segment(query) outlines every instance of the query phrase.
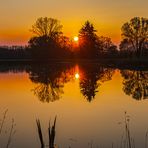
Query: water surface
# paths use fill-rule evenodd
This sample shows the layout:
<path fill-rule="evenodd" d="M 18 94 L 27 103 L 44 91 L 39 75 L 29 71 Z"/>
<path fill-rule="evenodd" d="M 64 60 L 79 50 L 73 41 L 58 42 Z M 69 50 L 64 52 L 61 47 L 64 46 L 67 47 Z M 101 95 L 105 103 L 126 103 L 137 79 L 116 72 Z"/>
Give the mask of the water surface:
<path fill-rule="evenodd" d="M 16 124 L 15 129 L 16 131 L 12 138 L 10 147 L 15 148 L 34 148 L 40 147 L 36 124 L 36 118 L 40 118 L 43 129 L 44 136 L 46 139 L 46 144 L 48 144 L 48 136 L 47 132 L 49 120 L 53 121 L 55 116 L 57 115 L 56 135 L 56 145 L 62 148 L 71 147 L 79 148 L 94 147 L 111 147 L 112 143 L 114 143 L 115 147 L 120 146 L 122 134 L 125 134 L 124 129 L 124 114 L 125 110 L 130 116 L 130 126 L 131 134 L 135 141 L 136 147 L 143 147 L 145 143 L 145 137 L 148 127 L 148 70 L 128 69 L 118 69 L 111 67 L 106 67 L 99 64 L 92 64 L 88 63 L 84 64 L 52 63 L 48 64 L 9 65 L 0 65 L 0 104 L 1 118 L 3 117 L 3 113 L 7 108 L 8 110 L 2 134 L 0 136 L 0 143 L 3 148 L 7 144 L 9 130 L 11 126 L 11 120 L 13 117 Z"/>

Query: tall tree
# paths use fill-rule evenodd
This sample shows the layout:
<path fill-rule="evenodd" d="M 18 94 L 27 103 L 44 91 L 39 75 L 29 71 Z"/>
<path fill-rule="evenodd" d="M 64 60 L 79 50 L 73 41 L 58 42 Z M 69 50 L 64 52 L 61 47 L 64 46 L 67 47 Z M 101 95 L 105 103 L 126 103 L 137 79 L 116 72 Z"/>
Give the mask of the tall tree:
<path fill-rule="evenodd" d="M 88 58 L 97 57 L 98 52 L 97 51 L 97 37 L 96 32 L 97 32 L 94 27 L 93 24 L 88 21 L 86 21 L 84 25 L 82 27 L 79 32 L 79 41 L 80 51 L 81 55 Z"/>
<path fill-rule="evenodd" d="M 34 25 L 32 27 L 31 31 L 35 36 L 30 39 L 28 43 L 29 43 L 30 51 L 31 55 L 33 59 L 43 60 L 47 60 L 50 58 L 64 58 L 70 56 L 70 53 L 68 49 L 69 48 L 66 43 L 68 40 L 63 34 L 61 31 L 62 30 L 62 26 L 58 20 L 56 19 L 50 18 L 44 17 L 46 18 L 40 17 L 42 18 L 38 18 Z"/>
<path fill-rule="evenodd" d="M 142 52 L 142 50 L 144 43 L 148 38 L 148 19 L 146 18 L 135 17 L 131 19 L 130 22 L 128 22 L 123 25 L 121 31 L 122 29 L 122 34 L 123 38 L 128 40 L 128 42 L 132 44 L 133 50 L 135 50 L 136 53 L 138 57 L 140 57 Z"/>
<path fill-rule="evenodd" d="M 34 25 L 32 25 L 32 27 L 31 32 L 32 32 L 36 35 L 40 37 L 41 36 L 47 36 L 53 38 L 54 38 L 61 33 L 62 25 L 61 26 L 60 21 L 57 20 L 57 19 L 45 17 L 43 17 L 45 18 L 41 17 L 37 19 Z"/>

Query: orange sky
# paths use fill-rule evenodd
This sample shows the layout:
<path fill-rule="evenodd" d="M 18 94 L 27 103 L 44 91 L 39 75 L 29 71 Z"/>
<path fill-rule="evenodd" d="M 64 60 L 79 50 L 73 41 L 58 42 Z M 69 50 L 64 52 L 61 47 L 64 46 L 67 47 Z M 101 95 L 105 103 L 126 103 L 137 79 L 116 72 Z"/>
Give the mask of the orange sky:
<path fill-rule="evenodd" d="M 148 17 L 148 10 L 147 8 L 148 4 L 148 0 L 88 0 L 72 0 L 74 1 L 66 0 L 25 0 L 1 0 L 0 5 L 0 45 L 6 45 L 27 44 L 28 39 L 31 37 L 31 33 L 29 31 L 32 25 L 38 17 L 46 17 L 44 16 L 56 18 L 60 20 L 63 26 L 63 31 L 65 35 L 72 37 L 78 34 L 79 30 L 86 20 L 90 20 L 95 26 L 98 31 L 98 34 L 106 36 L 111 37 L 114 42 L 118 44 L 121 39 L 121 33 L 120 29 L 123 23 L 127 22 L 131 18 L 135 16 L 139 16 Z"/>

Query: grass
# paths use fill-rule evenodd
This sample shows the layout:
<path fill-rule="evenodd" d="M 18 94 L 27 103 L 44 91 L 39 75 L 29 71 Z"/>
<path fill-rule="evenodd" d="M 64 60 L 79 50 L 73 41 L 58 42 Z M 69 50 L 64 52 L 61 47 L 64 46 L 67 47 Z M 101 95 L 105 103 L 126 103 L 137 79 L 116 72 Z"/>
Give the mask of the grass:
<path fill-rule="evenodd" d="M 55 116 L 54 123 L 51 127 L 50 121 L 49 124 L 48 132 L 49 138 L 49 148 L 54 148 L 55 135 L 56 133 L 55 128 L 56 124 L 56 120 L 57 116 L 56 118 Z"/>
<path fill-rule="evenodd" d="M 8 109 L 4 111 L 3 116 L 0 122 L 0 135 L 2 132 L 3 128 L 6 118 L 6 114 L 7 116 Z"/>
<path fill-rule="evenodd" d="M 124 112 L 124 118 L 122 124 L 123 122 L 123 128 L 124 134 L 121 136 L 121 140 L 119 144 L 117 144 L 117 145 L 112 142 L 110 146 L 108 147 L 100 146 L 96 145 L 98 146 L 96 147 L 92 142 L 88 144 L 88 148 L 133 148 L 137 148 L 135 142 L 134 138 L 132 136 L 130 128 L 130 116 L 126 113 L 128 112 Z M 53 125 L 51 127 L 51 122 L 49 122 L 48 132 L 49 140 L 49 145 L 46 146 L 50 148 L 55 148 L 55 143 L 56 129 L 55 131 L 56 127 L 56 121 L 57 117 L 55 117 Z M 40 121 L 38 118 L 37 121 L 38 133 L 41 145 L 41 148 L 45 148 L 46 147 L 44 142 L 41 126 Z M 148 138 L 148 130 L 145 135 L 145 141 L 144 139 L 145 144 L 145 147 L 144 148 L 148 148 L 148 142 L 147 144 Z M 69 148 L 72 148 L 70 145 Z M 142 148 L 144 147 L 140 147 Z"/>
<path fill-rule="evenodd" d="M 119 145 L 115 145 L 114 143 L 111 143 L 110 147 L 105 147 L 108 148 L 136 148 L 136 146 L 134 138 L 132 138 L 132 136 L 130 128 L 130 116 L 129 116 L 126 111 L 124 114 L 123 127 L 124 134 L 122 135 L 121 140 Z M 52 125 L 50 120 L 49 122 L 48 133 L 49 142 L 48 140 L 48 145 L 45 144 L 45 140 L 44 140 L 42 128 L 41 123 L 39 119 L 36 119 L 36 122 L 38 134 L 41 146 L 41 148 L 49 147 L 50 148 L 55 148 L 55 144 L 56 130 L 56 126 L 57 118 L 56 116 Z M 16 131 L 15 132 L 15 127 L 16 125 L 14 121 L 14 119 L 12 119 L 11 124 L 11 126 L 8 133 L 8 140 L 6 144 L 6 148 L 9 148 L 12 141 L 12 139 Z M 6 121 L 8 110 L 5 110 L 3 114 L 2 119 L 0 121 L 0 137 L 5 130 L 4 127 Z M 148 142 L 147 144 L 148 138 L 148 130 L 145 135 L 144 144 L 145 145 L 144 148 L 148 148 Z M 88 147 L 93 148 L 95 148 L 92 142 Z M 73 147 L 68 147 L 71 148 Z M 101 147 L 96 147 L 99 148 Z M 0 147 L 1 148 L 1 144 Z M 103 148 L 102 146 L 101 148 Z"/>
<path fill-rule="evenodd" d="M 15 132 L 15 127 L 16 125 L 13 118 L 12 117 L 12 121 L 9 134 L 8 141 L 6 147 L 7 148 L 9 148 L 10 144 L 11 144 L 12 138 L 16 131 Z"/>
<path fill-rule="evenodd" d="M 56 125 L 56 121 L 57 117 L 55 117 L 54 122 L 52 126 L 51 125 L 51 124 L 49 120 L 48 134 L 49 138 L 49 142 L 47 143 L 49 143 L 48 147 L 51 148 L 55 148 L 55 141 L 56 129 L 55 131 Z M 36 120 L 36 121 L 38 132 L 39 137 L 41 146 L 41 148 L 45 148 L 45 144 L 43 136 L 42 128 L 41 127 L 41 123 L 39 119 Z"/>
<path fill-rule="evenodd" d="M 15 127 L 16 125 L 14 119 L 12 118 L 10 129 L 4 129 L 4 126 L 6 121 L 8 110 L 8 109 L 4 111 L 2 118 L 0 121 L 0 138 L 2 135 L 4 131 L 4 134 L 6 134 L 6 130 L 10 131 L 8 133 L 8 140 L 6 144 L 6 148 L 9 148 L 12 141 L 12 139 L 14 135 L 16 132 Z M 1 148 L 1 140 L 0 142 L 0 148 Z"/>

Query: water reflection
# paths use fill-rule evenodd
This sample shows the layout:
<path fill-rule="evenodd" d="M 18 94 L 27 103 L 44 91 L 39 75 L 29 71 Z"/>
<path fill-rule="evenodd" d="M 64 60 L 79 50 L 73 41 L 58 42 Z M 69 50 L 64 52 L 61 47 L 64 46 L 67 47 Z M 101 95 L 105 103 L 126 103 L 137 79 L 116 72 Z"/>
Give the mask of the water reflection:
<path fill-rule="evenodd" d="M 52 64 L 54 65 L 39 65 L 37 66 L 33 65 L 29 70 L 29 77 L 32 82 L 37 84 L 37 85 L 33 90 L 34 94 L 38 97 L 40 101 L 45 102 L 52 102 L 60 99 L 62 95 L 64 92 L 63 90 L 64 84 L 69 82 L 75 79 L 79 80 L 80 90 L 83 96 L 90 102 L 95 98 L 97 91 L 98 93 L 98 88 L 103 82 L 111 80 L 114 70 L 110 68 L 105 68 L 96 64 L 92 65 L 93 64 L 81 65 L 70 65 L 68 66 L 64 64 L 65 65 Z"/>
<path fill-rule="evenodd" d="M 101 82 L 103 82 L 111 80 L 112 76 L 113 76 L 114 70 L 109 68 L 105 68 L 101 66 L 95 65 L 85 65 L 81 66 L 81 69 L 83 73 L 83 77 L 80 80 L 80 88 L 81 92 L 86 99 L 90 102 L 95 98 L 96 94 L 99 90 L 98 91 L 100 84 L 101 86 Z"/>
<path fill-rule="evenodd" d="M 138 71 L 132 70 L 134 71 L 128 70 L 122 70 L 121 72 L 123 79 L 124 77 L 123 84 L 123 90 L 127 95 L 131 95 L 134 99 L 138 100 L 147 99 L 148 97 L 148 71 Z"/>
<path fill-rule="evenodd" d="M 29 78 L 35 85 L 33 89 L 31 90 L 38 99 L 43 102 L 53 102 L 60 99 L 64 93 L 64 87 L 66 83 L 71 82 L 78 81 L 79 85 L 79 88 L 81 93 L 88 102 L 91 102 L 95 97 L 98 92 L 99 94 L 99 88 L 101 85 L 105 85 L 104 82 L 111 80 L 113 76 L 116 69 L 114 67 L 110 68 L 106 67 L 108 66 L 103 66 L 99 64 L 89 63 L 85 64 L 63 63 L 39 63 L 30 64 L 18 63 L 8 63 L 10 64 L 5 63 L 0 65 L 0 73 L 20 73 L 24 72 L 29 74 Z M 148 97 L 148 71 L 136 70 L 135 69 L 131 70 L 126 70 L 122 69 L 124 70 L 120 70 L 123 81 L 122 86 L 124 93 L 128 95 L 137 100 L 147 99 Z"/>
<path fill-rule="evenodd" d="M 50 118 L 54 119 L 54 115 L 58 115 L 57 134 L 55 143 L 59 143 L 61 148 L 68 146 L 80 148 L 85 147 L 90 147 L 85 142 L 93 141 L 99 143 L 105 143 L 105 147 L 109 147 L 110 142 L 120 139 L 120 135 L 121 129 L 124 125 L 121 118 L 121 113 L 126 110 L 130 113 L 132 117 L 137 118 L 134 123 L 132 131 L 135 131 L 137 138 L 135 141 L 139 144 L 144 139 L 140 138 L 145 134 L 148 123 L 146 119 L 148 102 L 144 101 L 140 103 L 136 101 L 131 101 L 132 97 L 139 100 L 148 98 L 148 71 L 136 70 L 117 70 L 112 67 L 110 68 L 97 64 L 65 64 L 61 63 L 41 64 L 33 63 L 35 64 L 21 65 L 10 64 L 8 65 L 0 65 L 1 99 L 1 110 L 6 107 L 10 109 L 10 116 L 14 116 L 15 122 L 17 123 L 16 130 L 17 131 L 15 136 L 17 141 L 12 140 L 13 147 L 19 147 L 23 148 L 30 147 L 36 147 L 40 145 L 36 129 L 35 118 L 39 117 L 41 121 L 41 126 L 47 128 L 42 128 L 45 140 L 44 142 L 47 142 L 47 129 L 49 126 L 47 122 Z M 8 138 L 4 132 L 4 138 L 0 139 L 2 143 L 7 144 Z M 9 121 L 6 125 L 9 129 L 11 120 L 6 120 Z M 35 95 L 36 100 L 32 99 L 32 95 Z M 97 147 L 94 142 L 92 147 Z M 125 93 L 131 96 L 123 95 Z M 116 125 L 119 121 L 120 125 Z M 107 126 L 109 122 L 111 126 Z M 57 103 L 50 103 L 54 101 Z M 124 138 L 122 142 L 124 145 Z M 46 105 L 42 103 L 44 101 Z M 92 103 L 87 103 L 87 101 Z M 8 131 L 7 135 L 9 135 Z"/>
<path fill-rule="evenodd" d="M 40 101 L 45 102 L 52 102 L 60 99 L 61 95 L 64 93 L 63 90 L 64 84 L 71 80 L 69 73 L 69 71 L 68 69 L 72 66 L 64 66 L 60 64 L 53 64 L 51 65 L 32 65 L 28 71 L 29 75 L 29 79 L 34 83 L 38 85 L 32 90 L 37 97 L 38 97 Z"/>

